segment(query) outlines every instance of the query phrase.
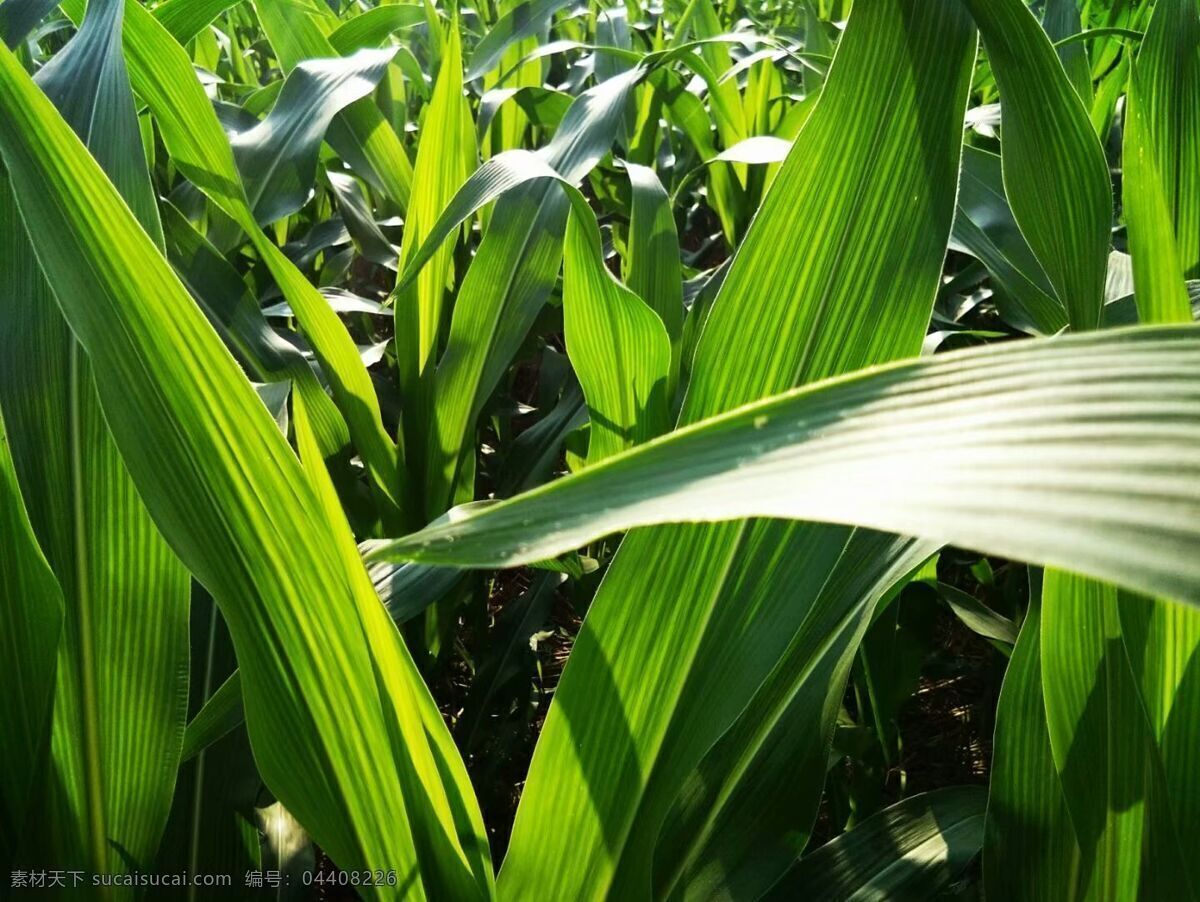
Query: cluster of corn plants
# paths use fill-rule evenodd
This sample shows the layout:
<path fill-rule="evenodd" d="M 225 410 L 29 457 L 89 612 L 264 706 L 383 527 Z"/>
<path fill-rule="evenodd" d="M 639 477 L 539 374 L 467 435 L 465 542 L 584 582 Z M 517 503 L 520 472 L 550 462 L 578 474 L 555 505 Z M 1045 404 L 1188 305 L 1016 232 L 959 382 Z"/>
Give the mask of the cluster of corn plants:
<path fill-rule="evenodd" d="M 161 0 L 0 0 L 0 893 L 253 898 L 263 872 L 272 893 L 307 899 L 326 881 L 373 899 L 776 898 L 1198 899 L 1200 884 L 1200 326 L 1200 3 L 1195 0 L 667 0 L 662 4 L 549 0 Z M 905 736 L 897 723 L 930 648 L 911 642 L 921 599 L 978 637 L 1004 676 L 985 718 L 992 745 L 986 785 L 895 786 Z M 191 877 L 222 874 L 233 886 L 206 888 Z M 547 645 L 567 663 L 552 680 Z"/>

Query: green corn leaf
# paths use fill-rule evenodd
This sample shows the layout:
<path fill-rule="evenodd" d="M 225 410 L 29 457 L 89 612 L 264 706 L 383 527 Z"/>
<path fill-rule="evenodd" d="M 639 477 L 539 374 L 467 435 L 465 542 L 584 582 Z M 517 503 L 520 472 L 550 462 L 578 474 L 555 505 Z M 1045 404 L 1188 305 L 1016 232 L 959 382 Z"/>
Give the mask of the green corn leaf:
<path fill-rule="evenodd" d="M 1036 334 L 1053 335 L 1067 326 L 1066 312 L 1047 279 L 1044 271 L 1022 235 L 1009 207 L 1004 191 L 1000 158 L 988 152 L 967 146 L 964 150 L 958 202 L 951 246 L 975 256 L 988 270 L 998 295 L 997 302 L 1009 321 Z"/>
<path fill-rule="evenodd" d="M 163 210 L 168 256 L 176 273 L 235 356 L 254 380 L 277 384 L 288 379 L 305 398 L 326 460 L 344 457 L 351 441 L 345 421 L 324 390 L 308 362 L 294 345 L 284 339 L 269 326 L 263 313 L 232 266 L 171 204 L 164 204 Z"/>
<path fill-rule="evenodd" d="M 411 894 L 467 898 L 489 893 L 491 874 L 474 799 L 443 722 L 372 588 L 344 519 L 329 516 L 331 489 L 317 478 L 305 479 L 286 442 L 216 335 L 90 157 L 8 51 L 0 50 L 0 149 L 44 270 L 54 280 L 59 303 L 91 359 L 106 419 L 151 513 L 187 565 L 220 604 L 238 652 L 250 739 L 262 775 L 275 794 L 344 867 L 397 869 Z M 310 437 L 304 453 L 311 474 L 315 446 Z"/>
<path fill-rule="evenodd" d="M 764 522 L 642 531 L 626 537 L 592 605 L 541 735 L 498 885 L 512 895 L 599 893 L 642 895 L 656 882 L 655 843 L 685 781 L 750 701 L 800 628 L 850 540 L 850 530 Z M 916 353 L 928 318 L 953 209 L 953 184 L 961 141 L 961 110 L 951 110 L 946 97 L 964 102 L 973 35 L 958 6 L 883 3 L 856 6 L 821 100 L 770 190 L 709 314 L 692 373 L 682 420 L 685 424 L 771 392 L 875 360 Z M 799 781 L 769 768 L 772 780 L 761 784 L 766 805 L 774 806 L 771 789 L 779 790 L 777 816 L 787 810 L 795 829 L 771 850 L 777 873 L 756 875 L 768 885 L 794 861 L 812 822 L 824 768 Z M 779 733 L 778 755 L 794 760 L 822 744 L 827 728 L 797 738 Z M 735 843 L 728 858 L 711 845 L 704 858 L 737 868 L 746 846 Z M 862 85 L 880 78 L 903 88 L 886 102 Z M 914 112 L 925 95 L 939 97 L 936 115 L 918 120 Z M 819 686 L 820 712 L 841 690 L 836 678 Z M 814 699 L 798 676 L 786 695 Z M 778 248 L 806 247 L 804 266 Z M 704 876 L 690 867 L 682 881 Z M 640 687 L 656 686 L 652 702 Z M 663 861 L 702 860 L 687 854 Z"/>
<path fill-rule="evenodd" d="M 427 453 L 426 512 L 432 517 L 452 505 L 464 452 L 484 403 L 519 347 L 554 286 L 561 260 L 563 235 L 569 206 L 559 185 L 544 182 L 521 186 L 498 201 L 492 213 L 489 227 L 460 286 L 445 350 L 438 363 Z M 641 71 L 631 70 L 579 95 L 569 108 L 551 142 L 536 155 L 544 164 L 574 185 L 606 154 Z M 476 172 L 433 225 L 429 237 L 406 266 L 398 285 L 404 285 L 453 225 L 442 231 L 447 222 L 461 222 L 469 213 L 459 213 L 459 199 L 487 176 L 486 165 Z"/>
<path fill-rule="evenodd" d="M 0 783 L 0 865 L 10 868 L 20 846 L 38 777 L 38 771 L 49 744 L 51 715 L 55 691 L 55 662 L 63 625 L 63 595 L 39 546 L 22 499 L 2 418 L 0 420 L 0 590 L 6 602 L 0 606 L 0 634 L 3 638 L 1 672 L 6 691 L 0 694 L 0 713 L 6 726 L 0 737 L 0 757 L 6 764 Z"/>
<path fill-rule="evenodd" d="M 208 698 L 199 712 L 189 721 L 184 737 L 180 761 L 187 762 L 213 743 L 225 736 L 243 722 L 240 673 L 235 671 Z"/>
<path fill-rule="evenodd" d="M 1048 0 L 1043 16 L 1042 25 L 1047 35 L 1054 44 L 1061 63 L 1071 85 L 1086 106 L 1090 106 L 1092 99 L 1092 83 L 1090 66 L 1085 47 L 1077 40 L 1070 40 L 1081 35 L 1080 11 L 1076 0 Z"/>
<path fill-rule="evenodd" d="M 389 4 L 366 10 L 344 22 L 328 35 L 330 45 L 341 55 L 346 56 L 364 48 L 377 47 L 396 31 L 418 25 L 426 21 L 426 10 L 420 5 Z"/>
<path fill-rule="evenodd" d="M 365 97 L 342 110 L 327 134 L 328 141 L 359 175 L 367 179 L 403 212 L 407 207 L 412 187 L 412 165 L 396 133 L 371 98 Z M 319 23 L 323 20 L 330 21 L 329 28 L 335 27 L 338 21 L 324 4 L 291 0 L 257 0 L 254 6 L 267 37 L 284 71 L 289 72 L 306 60 L 337 57 L 337 53 Z"/>
<path fill-rule="evenodd" d="M 1123 198 L 1127 222 L 1139 320 L 1147 323 L 1192 322 L 1191 305 L 1183 279 L 1183 269 L 1177 249 L 1171 210 L 1158 168 L 1158 158 L 1150 128 L 1143 111 L 1139 70 L 1134 70 L 1126 100 L 1126 118 L 1123 149 Z"/>
<path fill-rule="evenodd" d="M 270 113 L 255 127 L 233 135 L 230 140 L 250 205 L 258 222 L 264 225 L 295 212 L 306 202 L 316 174 L 318 150 L 333 119 L 342 109 L 372 92 L 386 71 L 395 51 L 366 49 L 347 57 L 304 61 L 290 71 Z"/>
<path fill-rule="evenodd" d="M 650 75 L 649 83 L 661 100 L 670 120 L 684 132 L 701 160 L 713 160 L 720 154 L 712 137 L 711 123 L 700 99 L 687 90 L 687 82 L 676 73 L 665 69 L 657 69 Z M 730 165 L 707 166 L 709 199 L 722 223 L 723 234 L 731 243 L 737 236 L 745 202 L 744 193 Z"/>
<path fill-rule="evenodd" d="M 24 41 L 42 19 L 52 11 L 57 4 L 54 0 L 8 0 L 0 5 L 0 38 L 10 49 L 15 48 Z"/>
<path fill-rule="evenodd" d="M 50 754 L 37 784 L 42 800 L 27 825 L 22 854 L 28 861 L 114 871 L 149 866 L 170 810 L 186 708 L 189 576 L 155 529 L 132 484 L 103 419 L 90 366 L 56 304 L 57 285 L 44 275 L 13 204 L 21 192 L 13 173 L 3 195 L 6 251 L 0 277 L 8 302 L 0 312 L 0 336 L 7 347 L 0 375 L 0 397 L 11 431 L 12 453 L 36 535 L 58 580 L 65 601 L 64 640 L 60 646 Z M 162 232 L 140 140 L 134 102 L 120 52 L 122 3 L 96 0 L 74 39 L 39 72 L 38 82 L 107 171 L 143 230 L 143 241 L 162 243 Z"/>
<path fill-rule="evenodd" d="M 439 214 L 476 167 L 474 128 L 463 92 L 462 59 L 458 22 L 455 18 L 449 25 L 437 79 L 426 113 L 413 176 L 423 189 L 416 194 L 409 209 L 400 256 L 402 269 L 413 259 L 434 228 Z M 397 313 L 396 340 L 401 390 L 406 400 L 403 415 L 404 436 L 412 474 L 418 479 L 424 472 L 423 455 L 428 439 L 426 432 L 432 403 L 433 373 L 442 330 L 444 297 L 453 274 L 453 244 L 439 244 L 411 287 L 399 281 L 392 298 Z"/>
<path fill-rule="evenodd" d="M 349 333 L 322 296 L 259 228 L 250 211 L 231 149 L 202 86 L 195 79 L 187 55 L 140 5 L 127 2 L 124 35 L 124 48 L 134 88 L 153 113 L 172 161 L 193 183 L 217 203 L 245 231 L 301 323 L 326 376 L 375 489 L 385 522 L 395 522 L 402 507 L 396 448 L 384 430 L 374 387 Z"/>
<path fill-rule="evenodd" d="M 360 255 L 374 263 L 393 270 L 397 267 L 398 255 L 396 249 L 380 228 L 370 207 L 370 202 L 360 182 L 347 173 L 327 171 L 325 176 L 343 220 Z"/>
<path fill-rule="evenodd" d="M 1200 460 L 1188 446 L 1197 382 L 1187 371 L 1200 346 L 1200 328 L 1183 326 L 1124 330 L 1093 339 L 1058 339 L 958 352 L 888 367 L 779 396 L 685 428 L 582 473 L 383 546 L 373 556 L 468 566 L 507 566 L 551 557 L 618 530 L 655 523 L 775 516 L 822 520 L 923 536 L 1032 562 L 1065 565 L 1130 587 L 1200 603 L 1200 570 L 1186 560 L 1197 539 L 1189 483 Z M 921 473 L 939 474 L 936 491 L 918 478 Z M 1008 499 L 1003 507 L 983 503 L 984 494 Z M 1068 478 L 1086 459 L 1087 480 Z M 1147 405 L 1122 416 L 1119 409 L 1134 402 Z M 988 402 L 981 406 L 966 400 L 967 391 Z M 941 390 L 953 381 L 958 393 L 951 397 Z M 986 471 L 975 460 L 993 462 Z M 1151 431 L 1156 443 L 1141 441 Z"/>
<path fill-rule="evenodd" d="M 1079 876 L 1073 892 L 1105 896 L 1127 894 L 1178 895 L 1188 883 L 1186 859 L 1179 854 L 1179 834 L 1194 817 L 1187 802 L 1169 803 L 1160 780 L 1163 766 L 1155 735 L 1137 713 L 1174 704 L 1193 712 L 1200 697 L 1176 678 L 1143 681 L 1127 657 L 1122 621 L 1128 616 L 1152 625 L 1144 630 L 1159 639 L 1146 650 L 1145 672 L 1177 674 L 1200 638 L 1197 612 L 1176 613 L 1168 601 L 1122 598 L 1111 585 L 1048 570 L 1043 587 L 1041 661 L 1049 741 L 1080 857 Z M 1073 330 L 1094 328 L 1093 310 L 1103 309 L 1103 293 L 1086 287 L 1104 283 L 1105 263 L 1098 253 L 1044 239 L 1053 233 L 1078 235 L 1107 229 L 1107 178 L 1078 175 L 1099 168 L 1080 153 L 1090 141 L 1077 142 L 1076 193 L 1047 193 L 1048 185 L 1022 180 L 1007 184 L 1014 211 L 1066 305 Z M 1138 195 L 1129 206 L 1131 246 L 1143 256 L 1137 267 L 1146 286 L 1143 309 L 1186 321 L 1179 271 L 1167 252 L 1150 273 L 1145 244 L 1149 230 L 1166 228 L 1162 199 L 1155 195 L 1153 160 L 1144 155 L 1151 134 L 1142 115 L 1137 84 L 1129 98 L 1132 155 L 1126 158 Z M 1051 135 L 1091 131 L 1077 108 L 1060 101 L 1055 132 L 1047 118 L 1042 130 Z M 1002 152 L 1007 155 L 1012 136 L 1010 100 L 1005 94 L 1033 65 L 1004 74 L 996 61 L 1005 116 Z M 1045 92 L 1045 85 L 1061 82 L 1051 66 L 1046 66 L 1040 115 L 1053 111 L 1055 91 Z M 1050 234 L 1036 239 L 1029 218 L 1021 219 L 1020 206 L 1038 207 L 1040 219 L 1032 224 Z M 1022 105 L 1024 115 L 1040 112 L 1032 94 Z M 1026 52 L 1041 46 L 1037 35 L 1030 31 Z M 1145 463 L 1132 471 L 1149 476 L 1155 468 Z M 1033 829 L 1061 830 L 1064 825 L 1056 821 Z M 1045 170 L 1055 169 L 1052 155 L 1042 155 Z M 1028 25 L 1014 3 L 1012 16 Z M 1158 586 L 1167 597 L 1187 597 Z M 1096 211 L 1085 216 L 1089 200 Z M 1097 791 L 1096 774 L 1104 775 Z M 1063 287 L 1074 283 L 1074 295 Z"/>
<path fill-rule="evenodd" d="M 665 328 L 671 343 L 671 366 L 666 395 L 673 398 L 679 374 L 684 311 L 682 271 L 680 266 L 679 239 L 669 198 L 658 177 L 651 168 L 628 162 L 625 167 L 631 184 L 632 197 L 627 256 L 624 262 L 624 275 L 630 289 L 657 313 Z"/>
<path fill-rule="evenodd" d="M 1026 5 L 1018 0 L 962 0 L 980 29 L 999 88 L 1003 105 L 1002 158 L 1005 188 L 1015 218 L 1066 310 L 1073 330 L 1091 329 L 1099 326 L 1112 211 L 1111 189 L 1106 160 L 1082 102 L 1069 82 L 1050 40 Z"/>
<path fill-rule="evenodd" d="M 1104 898 L 1135 898 L 1150 889 L 1150 897 L 1189 894 L 1182 849 L 1169 834 L 1169 816 L 1156 824 L 1166 800 L 1162 771 L 1151 761 L 1156 752 L 1122 629 L 1121 601 L 1113 585 L 1049 569 L 1043 588 L 1043 606 L 1056 605 L 1055 617 L 1044 617 L 1041 639 L 1042 675 L 1049 740 L 1080 854 L 1079 894 Z M 1132 597 L 1128 602 L 1144 608 L 1157 603 Z M 1143 846 L 1151 857 L 1144 861 Z"/>
<path fill-rule="evenodd" d="M 666 432 L 668 417 L 667 388 L 671 363 L 671 341 L 660 317 L 643 300 L 615 279 L 604 265 L 600 232 L 591 212 L 581 198 L 573 206 L 564 243 L 563 290 L 564 335 L 569 356 L 580 381 L 590 411 L 591 425 L 588 452 L 589 465 Z"/>
<path fill-rule="evenodd" d="M 476 46 L 472 54 L 465 77 L 468 82 L 480 78 L 499 64 L 506 50 L 514 44 L 537 34 L 546 27 L 554 13 L 568 5 L 569 0 L 527 0 L 515 5 L 503 15 Z"/>
<path fill-rule="evenodd" d="M 950 884 L 981 850 L 987 794 L 984 788 L 963 786 L 936 790 L 905 799 L 876 814 L 806 857 L 775 886 L 766 898 L 828 900 L 906 899 L 921 900 L 933 898 Z"/>
<path fill-rule="evenodd" d="M 213 21 L 224 12 L 239 5 L 244 0 L 166 0 L 153 8 L 153 15 L 179 44 L 186 44 L 198 35 Z"/>
<path fill-rule="evenodd" d="M 936 551 L 936 543 L 859 530 L 845 533 L 844 545 L 829 543 L 829 531 L 813 531 L 813 544 L 793 548 L 807 553 L 791 572 L 792 585 L 813 599 L 805 607 L 805 616 L 743 712 L 688 776 L 657 841 L 654 859 L 655 888 L 659 896 L 689 894 L 758 898 L 793 867 L 799 849 L 813 826 L 822 788 L 821 779 L 780 779 L 780 772 L 824 774 L 828 760 L 836 715 L 856 652 L 878 606 L 905 583 L 910 574 Z M 831 574 L 826 565 L 803 572 L 837 547 L 842 552 Z M 823 585 L 813 584 L 828 575 Z"/>
<path fill-rule="evenodd" d="M 1077 898 L 1078 850 L 1051 749 L 1042 690 L 1041 639 L 1039 606 L 1040 586 L 1034 586 L 1031 604 L 1006 671 L 998 705 L 983 857 L 984 886 L 989 897 L 1030 899 L 1036 902 L 1057 902 Z"/>
<path fill-rule="evenodd" d="M 1163 0 L 1155 4 L 1138 57 L 1138 97 L 1143 131 L 1148 137 L 1174 226 L 1179 257 L 1187 279 L 1200 278 L 1200 12 L 1194 0 Z"/>

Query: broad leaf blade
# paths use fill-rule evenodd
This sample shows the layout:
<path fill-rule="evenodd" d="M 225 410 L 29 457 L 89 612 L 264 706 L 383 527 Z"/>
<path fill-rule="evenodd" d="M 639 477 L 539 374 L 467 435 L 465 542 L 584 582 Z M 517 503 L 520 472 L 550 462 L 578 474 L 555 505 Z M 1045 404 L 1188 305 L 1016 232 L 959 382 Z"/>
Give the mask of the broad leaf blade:
<path fill-rule="evenodd" d="M 618 530 L 654 523 L 776 516 L 823 520 L 922 536 L 1033 562 L 1063 565 L 1134 588 L 1200 603 L 1200 562 L 1192 562 L 1198 536 L 1195 477 L 1200 457 L 1190 443 L 1197 431 L 1198 383 L 1192 369 L 1200 348 L 1200 326 L 1127 329 L 1093 338 L 1048 339 L 956 352 L 834 380 L 772 398 L 693 425 L 585 471 L 508 501 L 498 502 L 386 546 L 376 555 L 466 566 L 504 566 L 545 559 Z M 923 477 L 937 473 L 936 486 Z"/>
<path fill-rule="evenodd" d="M 338 861 L 346 867 L 397 869 L 412 893 L 485 895 L 490 877 L 471 821 L 474 802 L 464 792 L 448 735 L 398 636 L 375 596 L 344 520 L 331 518 L 276 426 L 211 328 L 86 152 L 6 50 L 0 52 L 0 146 L 44 269 L 54 275 L 61 305 L 95 366 L 104 413 L 148 507 L 176 550 L 223 608 L 241 665 L 248 727 L 261 773 L 274 792 Z M 347 716 L 357 725 L 352 734 L 343 729 Z"/>

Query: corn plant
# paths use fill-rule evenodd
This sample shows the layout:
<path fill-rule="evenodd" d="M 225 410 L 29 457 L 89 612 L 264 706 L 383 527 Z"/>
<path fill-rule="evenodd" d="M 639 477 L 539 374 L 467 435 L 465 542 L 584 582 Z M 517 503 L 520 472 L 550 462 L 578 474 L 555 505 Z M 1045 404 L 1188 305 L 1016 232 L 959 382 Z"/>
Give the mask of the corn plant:
<path fill-rule="evenodd" d="M 100 898 L 313 896 L 321 888 L 385 899 L 1200 898 L 1200 612 L 1200 7 L 1195 0 L 877 0 L 380 3 L 357 0 L 0 0 L 0 851 L 5 889 Z M 911 780 L 910 715 L 918 683 L 952 653 L 934 620 L 991 662 L 999 694 L 973 702 L 991 752 L 974 780 Z"/>

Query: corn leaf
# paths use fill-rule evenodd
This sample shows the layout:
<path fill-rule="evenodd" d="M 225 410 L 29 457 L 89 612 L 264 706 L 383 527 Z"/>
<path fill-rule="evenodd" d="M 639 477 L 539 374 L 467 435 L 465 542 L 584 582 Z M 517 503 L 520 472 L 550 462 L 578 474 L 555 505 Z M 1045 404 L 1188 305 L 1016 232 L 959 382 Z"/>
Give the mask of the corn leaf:
<path fill-rule="evenodd" d="M 290 71 L 270 113 L 255 127 L 233 135 L 230 140 L 250 205 L 258 222 L 264 225 L 295 212 L 307 201 L 316 172 L 318 151 L 329 125 L 342 109 L 372 92 L 386 71 L 395 51 L 360 50 L 351 56 L 324 60 L 306 60 Z"/>
<path fill-rule="evenodd" d="M 1054 335 L 1067 325 L 1066 312 L 1014 219 L 1004 192 L 1000 159 L 991 153 L 967 146 L 964 150 L 958 204 L 950 246 L 974 255 L 987 268 L 999 297 L 997 303 L 1008 319 L 1036 334 Z"/>
<path fill-rule="evenodd" d="M 0 312 L 0 335 L 7 349 L 0 375 L 0 397 L 12 434 L 12 454 L 38 540 L 59 582 L 65 604 L 63 640 L 59 649 L 50 756 L 36 784 L 43 798 L 27 825 L 24 854 L 40 861 L 116 872 L 150 864 L 170 810 L 186 708 L 189 576 L 152 525 L 104 424 L 91 369 L 54 300 L 58 287 L 43 277 L 25 228 L 12 205 L 20 193 L 12 172 L 10 190 L 4 190 L 6 251 L 0 279 L 10 300 Z M 162 232 L 139 136 L 134 103 L 121 53 L 121 2 L 95 1 L 76 37 L 39 72 L 38 82 L 107 171 L 150 240 L 162 245 Z"/>
<path fill-rule="evenodd" d="M 185 44 L 194 38 L 222 13 L 239 5 L 243 0 L 166 0 L 153 8 L 153 15 L 178 43 Z"/>
<path fill-rule="evenodd" d="M 445 350 L 438 362 L 433 416 L 426 455 L 426 512 L 433 517 L 452 504 L 464 453 L 482 407 L 553 289 L 562 256 L 562 239 L 569 207 L 559 185 L 545 182 L 520 186 L 499 200 L 491 214 L 491 223 L 459 288 Z M 641 71 L 633 70 L 582 93 L 571 105 L 551 142 L 536 155 L 543 163 L 574 185 L 605 155 Z M 397 286 L 403 285 L 431 255 L 442 238 L 469 214 L 458 205 L 487 175 L 482 166 L 448 205 L 421 248 L 411 257 Z"/>
<path fill-rule="evenodd" d="M 0 5 L 0 39 L 11 49 L 21 44 L 42 19 L 52 11 L 57 4 L 54 0 L 8 0 Z"/>
<path fill-rule="evenodd" d="M 9 52 L 0 50 L 0 146 L 24 219 L 65 314 L 91 359 L 105 416 L 148 508 L 186 564 L 220 604 L 238 652 L 250 738 L 261 773 L 276 795 L 330 853 L 350 867 L 396 869 L 410 894 L 467 897 L 487 894 L 491 878 L 475 803 L 440 717 L 373 590 L 344 519 L 328 517 L 328 489 L 305 478 L 280 432 L 217 337 L 90 157 Z"/>
<path fill-rule="evenodd" d="M 941 789 L 909 797 L 876 814 L 804 858 L 780 881 L 766 898 L 783 899 L 805 898 L 815 900 L 930 899 L 950 885 L 981 849 L 987 794 L 981 787 L 964 786 Z"/>
<path fill-rule="evenodd" d="M 339 54 L 346 56 L 364 48 L 377 47 L 396 31 L 423 23 L 426 19 L 426 10 L 418 5 L 389 4 L 366 10 L 345 21 L 328 35 L 329 43 Z"/>
<path fill-rule="evenodd" d="M 358 174 L 366 178 L 403 212 L 407 207 L 412 187 L 412 165 L 396 133 L 370 98 L 364 97 L 341 111 L 328 133 L 328 141 Z M 338 55 L 319 23 L 326 20 L 331 31 L 339 23 L 327 6 L 289 0 L 256 0 L 254 7 L 271 46 L 285 72 L 289 72 L 306 60 L 317 58 L 332 58 Z"/>
<path fill-rule="evenodd" d="M 684 307 L 678 236 L 670 200 L 658 177 L 651 168 L 628 162 L 626 168 L 630 181 L 632 196 L 627 256 L 624 262 L 624 275 L 630 289 L 657 313 L 671 342 L 671 363 L 667 389 L 668 398 L 673 397 L 679 374 Z"/>
<path fill-rule="evenodd" d="M 1197 352 L 1200 328 L 1184 327 L 1124 330 L 1093 339 L 1058 339 L 940 355 L 934 360 L 906 363 L 788 393 L 690 426 L 591 469 L 520 497 L 480 508 L 377 549 L 373 556 L 468 566 L 508 566 L 547 558 L 619 530 L 655 523 L 713 521 L 752 516 L 800 517 L 918 535 L 1038 563 L 1063 564 L 1126 586 L 1200 603 L 1200 569 L 1180 561 L 1196 541 L 1189 481 L 1200 460 L 1187 446 L 1197 385 L 1186 371 Z M 988 510 L 972 495 L 985 487 L 1008 500 Z M 1151 405 L 1123 417 L 1119 409 L 1135 399 Z M 1087 460 L 1087 480 L 1070 480 L 1067 474 Z M 922 473 L 938 473 L 937 488 L 918 481 Z M 952 399 L 941 391 L 951 379 L 962 392 Z M 967 393 L 989 400 L 985 406 L 969 400 Z M 910 501 L 919 495 L 924 501 L 916 512 Z M 737 470 L 735 481 L 714 478 Z"/>
<path fill-rule="evenodd" d="M 475 167 L 474 129 L 463 92 L 462 57 L 458 21 L 451 21 L 433 93 L 427 108 L 413 176 L 421 186 L 410 207 L 399 259 L 402 269 L 416 255 L 434 227 L 439 214 Z M 397 314 L 396 338 L 400 385 L 405 401 L 403 420 L 410 472 L 418 487 L 425 468 L 423 455 L 428 440 L 427 429 L 432 404 L 433 376 L 442 329 L 444 296 L 453 275 L 453 244 L 440 244 L 411 287 L 399 282 L 392 298 Z"/>
<path fill-rule="evenodd" d="M 1141 108 L 1141 127 L 1153 148 L 1155 165 L 1163 184 L 1167 208 L 1171 212 L 1179 257 L 1187 279 L 1200 278 L 1200 10 L 1194 0 L 1162 0 L 1155 4 L 1138 57 L 1138 104 Z"/>
<path fill-rule="evenodd" d="M 591 421 L 588 455 L 589 465 L 666 432 L 668 419 L 667 389 L 671 362 L 671 341 L 660 317 L 643 300 L 615 279 L 604 265 L 600 233 L 593 215 L 581 198 L 574 204 L 567 228 L 564 249 L 563 303 L 564 333 L 567 349 L 587 400 Z"/>
<path fill-rule="evenodd" d="M 1112 210 L 1111 188 L 1105 156 L 1078 94 L 1071 86 L 1050 41 L 1027 6 L 1019 0 L 963 0 L 979 28 L 1000 90 L 1004 113 L 1001 153 L 1006 192 L 1017 223 L 1066 309 L 1073 329 L 1095 329 L 1100 323 L 1099 299 L 1103 292 Z"/>
<path fill-rule="evenodd" d="M 396 522 L 402 505 L 396 448 L 384 430 L 375 389 L 350 335 L 322 296 L 259 228 L 249 207 L 231 149 L 202 86 L 194 79 L 186 53 L 139 4 L 127 2 L 123 44 L 134 88 L 153 113 L 172 162 L 243 228 L 278 284 L 309 339 L 372 480 L 385 522 Z"/>
<path fill-rule="evenodd" d="M 1079 852 L 1050 746 L 1042 688 L 1040 586 L 1031 593 L 1033 597 L 1004 678 L 998 707 L 983 856 L 984 885 L 989 897 L 1016 898 L 1054 902 L 1076 898 Z"/>
<path fill-rule="evenodd" d="M 1123 151 L 1123 199 L 1128 228 L 1139 320 L 1147 323 L 1192 322 L 1191 306 L 1183 279 L 1183 268 L 1177 248 L 1171 209 L 1158 168 L 1159 156 L 1155 149 L 1154 139 L 1143 111 L 1139 73 L 1135 69 L 1127 96 Z"/>
<path fill-rule="evenodd" d="M 682 786 L 706 752 L 734 722 L 791 641 L 849 540 L 849 531 L 762 523 L 650 530 L 627 537 L 592 605 L 540 739 L 499 883 L 510 894 L 646 893 L 654 880 L 655 841 Z M 927 320 L 953 208 L 952 184 L 961 142 L 959 110 L 919 120 L 914 113 L 920 96 L 965 98 L 972 34 L 956 5 L 916 6 L 889 2 L 856 6 L 825 93 L 759 211 L 707 320 L 683 414 L 685 424 L 767 393 L 876 359 L 914 353 Z M 793 862 L 815 813 L 814 807 L 790 812 L 795 827 L 776 875 L 758 874 L 767 885 Z M 884 105 L 860 87 L 869 72 L 904 88 Z M 781 243 L 807 248 L 803 267 L 777 252 Z M 824 770 L 804 782 L 815 800 Z M 803 746 L 821 746 L 826 737 L 809 731 Z M 896 224 L 909 216 L 920 216 L 921 230 Z M 937 55 L 920 51 L 926 40 L 943 49 Z M 798 756 L 802 749 L 784 744 L 779 754 Z M 872 335 L 887 337 L 877 346 L 866 339 L 869 322 Z M 841 687 L 822 685 L 821 702 Z M 940 237 L 927 227 L 931 221 L 945 227 Z M 653 700 L 637 687 L 656 686 Z M 924 143 L 923 163 L 913 151 Z M 864 125 L 847 133 L 846 122 Z M 942 182 L 930 171 L 949 173 Z M 554 808 L 557 827 L 546 816 Z"/>
<path fill-rule="evenodd" d="M 6 602 L 0 606 L 0 636 L 4 636 L 0 669 L 7 692 L 0 693 L 0 713 L 7 728 L 0 734 L 0 757 L 6 764 L 0 783 L 0 863 L 9 868 L 20 846 L 42 759 L 48 747 L 55 686 L 55 663 L 63 625 L 63 600 L 59 585 L 39 546 L 22 499 L 4 425 L 0 417 L 0 589 Z"/>

